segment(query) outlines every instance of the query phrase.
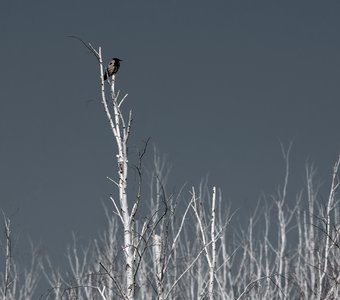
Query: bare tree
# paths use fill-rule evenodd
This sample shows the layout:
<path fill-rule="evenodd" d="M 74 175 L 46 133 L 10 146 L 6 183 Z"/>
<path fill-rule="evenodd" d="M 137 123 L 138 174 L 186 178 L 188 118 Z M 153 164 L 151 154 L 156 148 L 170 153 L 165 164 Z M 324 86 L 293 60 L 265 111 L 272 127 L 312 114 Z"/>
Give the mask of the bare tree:
<path fill-rule="evenodd" d="M 32 299 L 34 296 L 37 289 L 41 271 L 40 266 L 40 258 L 38 255 L 38 250 L 32 246 L 32 254 L 30 264 L 28 268 L 22 268 L 14 258 L 13 255 L 13 239 L 12 232 L 11 221 L 3 212 L 5 238 L 4 241 L 4 272 L 0 272 L 0 298 L 6 300 L 17 300 Z"/>

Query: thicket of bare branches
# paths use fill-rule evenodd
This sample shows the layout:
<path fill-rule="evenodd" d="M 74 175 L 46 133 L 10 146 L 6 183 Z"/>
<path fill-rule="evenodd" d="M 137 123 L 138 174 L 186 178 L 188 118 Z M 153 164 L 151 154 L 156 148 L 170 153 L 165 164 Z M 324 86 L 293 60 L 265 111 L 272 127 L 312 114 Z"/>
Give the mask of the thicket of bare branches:
<path fill-rule="evenodd" d="M 39 265 L 51 287 L 39 299 L 245 299 L 340 299 L 340 211 L 338 194 L 340 156 L 334 165 L 327 200 L 321 199 L 315 180 L 315 170 L 311 167 L 306 167 L 306 188 L 292 201 L 287 199 L 289 184 L 289 158 L 290 148 L 281 150 L 287 166 L 283 185 L 273 197 L 259 203 L 245 228 L 237 228 L 232 213 L 224 201 L 220 190 L 203 182 L 197 187 L 185 188 L 176 194 L 169 194 L 166 188 L 169 166 L 156 152 L 148 177 L 144 172 L 144 157 L 148 143 L 137 155 L 137 164 L 133 166 L 138 176 L 136 194 L 129 193 L 128 182 L 129 159 L 128 154 L 128 141 L 132 125 L 132 112 L 124 113 L 123 106 L 127 95 L 121 97 L 115 88 L 115 75 L 107 83 L 103 80 L 104 70 L 101 48 L 97 51 L 90 45 L 84 44 L 96 55 L 100 68 L 102 105 L 115 141 L 117 166 L 114 176 L 107 177 L 114 187 L 110 199 L 112 207 L 106 212 L 107 230 L 99 234 L 90 246 L 85 248 L 78 245 L 76 237 L 67 251 L 69 271 L 57 272 L 47 258 L 44 264 L 34 263 L 23 277 L 19 275 L 11 255 L 10 240 L 10 221 L 5 217 L 4 262 L 0 275 L 0 296 L 4 299 L 31 299 L 36 286 Z M 149 191 L 143 191 L 143 180 L 148 182 Z M 296 203 L 290 208 L 288 203 Z"/>

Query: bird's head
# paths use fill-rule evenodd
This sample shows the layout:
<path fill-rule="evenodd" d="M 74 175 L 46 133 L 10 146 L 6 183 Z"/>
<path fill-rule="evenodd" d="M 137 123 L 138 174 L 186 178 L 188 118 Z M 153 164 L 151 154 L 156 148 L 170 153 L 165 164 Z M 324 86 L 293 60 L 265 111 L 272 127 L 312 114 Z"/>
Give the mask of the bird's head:
<path fill-rule="evenodd" d="M 122 61 L 121 59 L 117 58 L 116 58 L 115 57 L 111 59 L 114 61 L 119 61 L 117 62 Z"/>

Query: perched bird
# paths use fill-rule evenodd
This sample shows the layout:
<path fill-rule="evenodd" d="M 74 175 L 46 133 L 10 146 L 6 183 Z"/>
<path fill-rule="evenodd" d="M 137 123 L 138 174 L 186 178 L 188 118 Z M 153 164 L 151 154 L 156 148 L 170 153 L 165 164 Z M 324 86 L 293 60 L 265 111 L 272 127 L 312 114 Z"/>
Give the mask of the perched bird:
<path fill-rule="evenodd" d="M 120 65 L 120 61 L 122 61 L 121 59 L 117 58 L 112 58 L 112 59 L 108 65 L 106 71 L 104 75 L 104 80 L 108 79 L 106 78 L 112 76 L 118 72 Z"/>

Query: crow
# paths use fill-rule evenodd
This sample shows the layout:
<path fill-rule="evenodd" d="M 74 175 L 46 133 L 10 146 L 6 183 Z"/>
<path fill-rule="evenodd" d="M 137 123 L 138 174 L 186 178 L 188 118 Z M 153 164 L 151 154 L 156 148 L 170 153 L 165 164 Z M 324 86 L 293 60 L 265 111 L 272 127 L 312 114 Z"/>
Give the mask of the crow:
<path fill-rule="evenodd" d="M 112 59 L 108 65 L 106 71 L 104 75 L 104 80 L 108 79 L 106 78 L 112 76 L 118 72 L 120 65 L 120 61 L 122 61 L 121 59 L 117 58 L 112 58 Z"/>

